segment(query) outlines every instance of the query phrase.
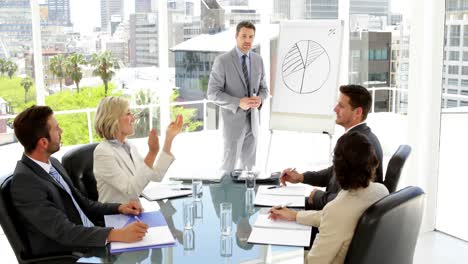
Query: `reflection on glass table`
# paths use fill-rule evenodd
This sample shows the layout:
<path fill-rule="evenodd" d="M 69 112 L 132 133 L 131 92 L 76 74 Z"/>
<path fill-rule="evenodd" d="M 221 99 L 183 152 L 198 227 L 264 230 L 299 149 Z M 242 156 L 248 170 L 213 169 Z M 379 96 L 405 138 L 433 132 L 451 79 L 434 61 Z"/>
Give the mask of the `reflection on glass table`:
<path fill-rule="evenodd" d="M 191 197 L 187 197 L 150 203 L 157 203 L 166 220 L 171 231 L 177 241 L 175 247 L 145 250 L 90 258 L 83 258 L 78 261 L 81 263 L 218 263 L 303 263 L 303 247 L 295 247 L 259 245 L 247 243 L 253 225 L 259 213 L 260 208 L 252 206 L 255 195 L 254 190 L 246 191 L 245 183 L 233 183 L 229 177 L 224 177 L 222 183 L 203 184 L 203 195 L 200 201 L 196 201 Z M 222 235 L 220 221 L 220 203 L 232 203 L 232 227 L 230 235 Z M 193 209 L 194 219 L 192 228 L 184 229 L 183 205 L 187 202 L 193 202 Z"/>

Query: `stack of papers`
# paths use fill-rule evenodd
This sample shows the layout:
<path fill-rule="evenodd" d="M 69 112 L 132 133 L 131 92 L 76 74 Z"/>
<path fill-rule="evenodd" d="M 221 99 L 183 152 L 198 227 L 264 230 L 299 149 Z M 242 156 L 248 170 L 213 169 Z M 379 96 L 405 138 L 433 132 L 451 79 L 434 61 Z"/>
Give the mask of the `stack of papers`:
<path fill-rule="evenodd" d="M 226 173 L 226 171 L 220 170 L 213 168 L 193 168 L 189 170 L 186 168 L 176 168 L 171 171 L 169 178 L 172 180 L 190 181 L 195 178 L 196 179 L 200 179 L 204 181 L 216 182 L 220 182 Z"/>
<path fill-rule="evenodd" d="M 268 214 L 259 214 L 253 228 L 248 240 L 249 243 L 296 246 L 302 246 L 306 247 L 310 245 L 311 231 L 312 227 L 310 226 L 302 225 L 292 221 L 276 220 L 272 220 L 268 218 Z"/>
<path fill-rule="evenodd" d="M 154 211 L 152 212 L 146 212 L 142 213 L 138 216 L 140 220 L 148 225 L 149 227 L 148 231 L 145 237 L 140 241 L 132 243 L 116 242 L 110 242 L 110 253 L 116 253 L 140 250 L 151 248 L 157 248 L 175 246 L 175 239 L 167 225 L 167 223 L 161 212 Z M 121 228 L 137 220 L 133 216 L 127 215 L 105 215 L 104 217 L 105 223 L 107 227 Z"/>
<path fill-rule="evenodd" d="M 305 207 L 305 198 L 304 194 L 305 190 L 305 187 L 301 185 L 293 185 L 283 186 L 278 188 L 268 189 L 275 185 L 263 185 L 259 187 L 256 195 L 254 204 L 261 206 L 275 206 L 287 204 L 291 207 Z"/>
<path fill-rule="evenodd" d="M 160 200 L 184 196 L 191 195 L 192 191 L 191 186 L 174 185 L 170 185 L 153 182 L 150 182 L 143 191 L 142 194 L 143 197 L 150 201 Z"/>

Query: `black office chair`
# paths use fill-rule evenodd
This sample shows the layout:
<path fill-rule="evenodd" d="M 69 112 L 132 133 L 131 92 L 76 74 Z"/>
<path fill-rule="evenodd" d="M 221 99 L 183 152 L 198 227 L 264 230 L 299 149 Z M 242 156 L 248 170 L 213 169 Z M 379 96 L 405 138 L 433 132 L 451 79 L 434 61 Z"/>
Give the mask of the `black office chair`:
<path fill-rule="evenodd" d="M 424 192 L 418 187 L 410 186 L 389 195 L 376 202 L 365 211 L 361 217 L 358 223 L 346 257 L 345 263 L 350 264 L 373 264 L 377 263 L 382 264 L 412 264 L 416 244 L 422 219 L 424 198 Z"/>
<path fill-rule="evenodd" d="M 399 181 L 402 170 L 407 159 L 411 152 L 411 147 L 408 145 L 400 145 L 396 151 L 391 158 L 388 164 L 384 181 L 384 185 L 386 186 L 390 193 L 395 192 Z"/>
<path fill-rule="evenodd" d="M 91 200 L 98 201 L 98 194 L 96 182 L 93 171 L 93 154 L 96 147 L 98 143 L 91 143 L 76 148 L 66 153 L 62 158 L 62 164 L 66 170 L 76 188 L 81 191 L 81 193 L 87 197 Z"/>
<path fill-rule="evenodd" d="M 5 234 L 15 254 L 17 259 L 20 264 L 27 263 L 75 263 L 79 258 L 79 256 L 71 255 L 50 256 L 44 257 L 33 257 L 27 243 L 26 235 L 23 230 L 24 228 L 18 228 L 14 225 L 18 222 L 18 217 L 12 202 L 10 190 L 11 180 L 13 176 L 10 175 L 0 178 L 0 223 Z"/>

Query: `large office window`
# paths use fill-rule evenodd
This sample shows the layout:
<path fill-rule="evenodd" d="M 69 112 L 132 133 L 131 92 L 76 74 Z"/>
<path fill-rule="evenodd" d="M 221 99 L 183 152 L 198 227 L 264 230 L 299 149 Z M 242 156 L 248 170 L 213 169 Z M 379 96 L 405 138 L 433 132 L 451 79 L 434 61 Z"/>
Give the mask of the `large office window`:
<path fill-rule="evenodd" d="M 468 47 L 468 8 L 467 1 L 456 1 L 446 0 L 446 7 L 445 34 L 450 34 L 450 48 L 446 44 L 444 49 L 449 49 L 453 52 L 463 52 L 463 62 L 444 62 L 445 64 L 450 63 L 448 67 L 449 74 L 455 74 L 461 78 L 460 84 L 450 83 L 450 78 L 448 93 L 443 95 L 441 131 L 440 144 L 440 154 L 439 177 L 437 207 L 436 228 L 453 236 L 468 240 L 468 230 L 465 225 L 468 220 L 468 215 L 464 210 L 460 211 L 457 207 L 455 201 L 463 201 L 468 199 L 467 192 L 461 187 L 468 183 L 467 179 L 463 176 L 466 169 L 464 165 L 463 152 L 468 146 L 465 136 L 468 131 L 468 102 L 468 80 L 465 78 L 468 73 L 468 68 L 465 64 L 468 56 L 464 47 Z M 457 39 L 460 34 L 460 29 L 463 29 L 463 46 L 457 45 Z M 457 73 L 454 69 L 461 66 L 461 72 Z"/>

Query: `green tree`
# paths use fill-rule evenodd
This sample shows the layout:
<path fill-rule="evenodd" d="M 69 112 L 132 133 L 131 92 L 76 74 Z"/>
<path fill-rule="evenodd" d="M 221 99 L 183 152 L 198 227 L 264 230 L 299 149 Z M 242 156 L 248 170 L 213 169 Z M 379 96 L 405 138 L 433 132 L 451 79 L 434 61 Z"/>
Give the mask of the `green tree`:
<path fill-rule="evenodd" d="M 46 105 L 50 106 L 56 112 L 64 110 L 94 108 L 96 108 L 101 99 L 104 97 L 104 92 L 103 85 L 96 87 L 82 87 L 80 94 L 68 90 L 50 95 L 46 97 Z M 63 131 L 62 138 L 62 144 L 66 146 L 71 145 L 84 144 L 89 143 L 88 126 L 87 113 L 61 114 L 56 113 L 55 115 Z M 112 83 L 109 83 L 109 93 L 116 96 L 120 96 L 121 92 L 113 92 L 114 87 Z M 100 138 L 93 132 L 93 142 L 99 142 Z M 94 119 L 94 111 L 91 114 L 91 123 Z"/>
<path fill-rule="evenodd" d="M 114 70 L 119 68 L 117 60 L 110 51 L 106 51 L 99 54 L 93 54 L 91 60 L 91 65 L 95 67 L 93 71 L 93 76 L 99 76 L 102 80 L 104 84 L 105 91 L 103 96 L 107 96 L 108 92 L 108 84 L 114 75 L 115 74 Z"/>
<path fill-rule="evenodd" d="M 6 63 L 7 61 L 1 58 L 0 59 L 0 73 L 2 76 L 7 72 Z"/>
<path fill-rule="evenodd" d="M 196 108 L 187 108 L 183 106 L 171 106 L 170 109 L 171 116 L 171 120 L 175 120 L 175 117 L 180 114 L 183 116 L 184 123 L 183 130 L 184 131 L 188 132 L 197 131 L 201 129 L 203 125 L 203 122 L 195 119 L 197 115 L 198 111 Z M 170 101 L 174 103 L 179 96 L 180 95 L 178 90 L 174 90 L 172 96 L 171 94 Z"/>
<path fill-rule="evenodd" d="M 60 87 L 60 91 L 62 91 L 62 80 L 65 78 L 66 74 L 66 60 L 64 56 L 65 55 L 59 54 L 54 56 L 50 59 L 50 63 L 49 67 L 52 74 L 56 76 L 59 80 Z"/>
<path fill-rule="evenodd" d="M 12 78 L 16 71 L 17 71 L 18 67 L 15 63 L 11 61 L 7 61 L 6 64 L 7 73 L 10 79 Z"/>
<path fill-rule="evenodd" d="M 76 84 L 77 92 L 78 93 L 80 92 L 79 85 L 80 82 L 83 76 L 80 65 L 82 65 L 86 64 L 82 54 L 78 54 L 76 53 L 67 57 L 66 62 L 66 75 L 70 77 L 75 83 Z"/>
<path fill-rule="evenodd" d="M 29 77 L 27 77 L 22 79 L 20 85 L 24 88 L 25 94 L 24 98 L 24 102 L 27 103 L 27 95 L 30 88 L 32 87 L 33 83 L 32 79 Z"/>

